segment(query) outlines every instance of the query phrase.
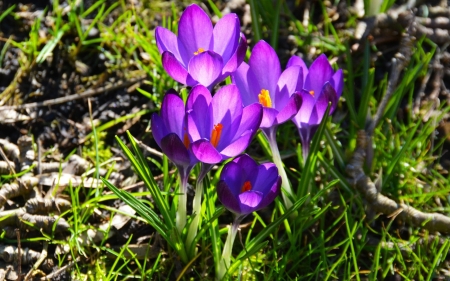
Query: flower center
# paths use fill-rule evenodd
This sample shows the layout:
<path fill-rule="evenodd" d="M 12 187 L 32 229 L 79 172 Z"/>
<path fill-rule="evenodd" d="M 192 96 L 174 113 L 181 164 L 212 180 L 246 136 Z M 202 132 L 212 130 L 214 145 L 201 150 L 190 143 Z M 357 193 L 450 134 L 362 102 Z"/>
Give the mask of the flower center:
<path fill-rule="evenodd" d="M 189 147 L 190 141 L 187 133 L 186 132 L 184 133 L 183 142 L 184 146 L 188 149 Z"/>
<path fill-rule="evenodd" d="M 309 92 L 314 98 L 315 93 L 314 90 L 310 90 Z"/>
<path fill-rule="evenodd" d="M 241 193 L 249 191 L 252 189 L 252 186 L 250 181 L 246 181 L 246 183 L 245 181 L 241 188 Z"/>
<path fill-rule="evenodd" d="M 258 95 L 259 103 L 265 107 L 272 107 L 272 104 L 271 99 L 269 93 L 269 91 L 265 89 L 262 89 Z"/>
<path fill-rule="evenodd" d="M 217 147 L 218 144 L 220 139 L 223 127 L 223 125 L 219 123 L 215 125 L 211 133 L 211 137 L 210 140 L 211 144 L 215 147 Z"/>
<path fill-rule="evenodd" d="M 202 48 L 199 48 L 195 53 L 194 51 L 194 55 L 197 55 L 204 52 L 206 50 Z"/>

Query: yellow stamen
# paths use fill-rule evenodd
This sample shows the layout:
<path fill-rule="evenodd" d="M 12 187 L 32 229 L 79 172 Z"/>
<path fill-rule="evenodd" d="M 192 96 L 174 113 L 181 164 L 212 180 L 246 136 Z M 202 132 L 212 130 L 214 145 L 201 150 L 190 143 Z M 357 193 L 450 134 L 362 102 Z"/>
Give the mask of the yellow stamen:
<path fill-rule="evenodd" d="M 264 106 L 265 107 L 272 107 L 272 102 L 270 96 L 269 91 L 265 89 L 262 89 L 259 94 L 258 97 L 260 104 Z"/>
<path fill-rule="evenodd" d="M 309 92 L 314 98 L 315 93 L 314 90 L 310 90 Z"/>
<path fill-rule="evenodd" d="M 190 141 L 187 133 L 185 133 L 183 138 L 183 142 L 184 146 L 188 149 L 189 147 Z"/>
<path fill-rule="evenodd" d="M 215 125 L 212 131 L 210 140 L 211 144 L 215 147 L 217 147 L 218 144 L 220 139 L 223 127 L 223 125 L 219 123 Z"/>
<path fill-rule="evenodd" d="M 243 185 L 241 189 L 241 193 L 249 191 L 252 189 L 252 185 L 251 185 L 250 181 L 246 181 Z"/>
<path fill-rule="evenodd" d="M 204 52 L 206 50 L 202 48 L 199 48 L 195 53 L 194 51 L 194 55 L 197 55 Z"/>

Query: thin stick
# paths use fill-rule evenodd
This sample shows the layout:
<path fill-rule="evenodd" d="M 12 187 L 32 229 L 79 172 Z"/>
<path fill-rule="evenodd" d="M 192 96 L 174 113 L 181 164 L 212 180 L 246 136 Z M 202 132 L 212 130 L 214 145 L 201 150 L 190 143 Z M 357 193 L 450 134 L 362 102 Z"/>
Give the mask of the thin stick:
<path fill-rule="evenodd" d="M 371 209 L 378 213 L 382 213 L 389 216 L 395 213 L 395 217 L 407 222 L 415 226 L 422 227 L 431 231 L 435 231 L 443 233 L 450 233 L 450 218 L 439 213 L 425 213 L 405 204 L 396 202 L 380 193 L 373 182 L 365 173 L 363 167 L 366 155 L 366 150 L 369 137 L 365 131 L 358 131 L 357 147 L 350 162 L 346 167 L 346 171 L 350 178 L 350 182 L 352 183 L 367 202 Z"/>
<path fill-rule="evenodd" d="M 25 281 L 29 280 L 29 279 L 35 270 L 37 270 L 47 256 L 48 246 L 48 242 L 46 241 L 44 241 L 43 245 L 43 249 L 39 258 L 35 263 L 30 271 L 29 271 L 25 277 Z"/>
<path fill-rule="evenodd" d="M 79 99 L 90 97 L 104 92 L 111 91 L 115 90 L 120 88 L 127 87 L 145 79 L 147 75 L 142 75 L 140 76 L 123 81 L 119 81 L 116 83 L 97 88 L 93 89 L 89 89 L 81 93 L 58 98 L 44 101 L 40 102 L 36 102 L 19 105 L 9 106 L 0 106 L 0 110 L 17 110 L 55 105 Z"/>

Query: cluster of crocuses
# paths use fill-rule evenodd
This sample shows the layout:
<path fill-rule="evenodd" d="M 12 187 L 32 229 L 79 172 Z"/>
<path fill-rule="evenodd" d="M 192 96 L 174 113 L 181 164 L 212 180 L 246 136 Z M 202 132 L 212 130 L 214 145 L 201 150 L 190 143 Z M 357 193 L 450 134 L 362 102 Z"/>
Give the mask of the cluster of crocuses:
<path fill-rule="evenodd" d="M 229 14 L 221 18 L 214 27 L 208 15 L 198 6 L 194 4 L 188 7 L 181 16 L 178 27 L 178 36 L 165 28 L 157 27 L 155 35 L 158 48 L 162 55 L 162 66 L 174 80 L 192 88 L 185 104 L 176 91 L 170 90 L 164 95 L 160 114 L 152 115 L 152 129 L 154 138 L 168 158 L 177 166 L 180 177 L 179 201 L 176 221 L 180 233 L 184 229 L 186 222 L 186 192 L 188 176 L 197 162 L 202 164 L 194 200 L 194 215 L 199 214 L 202 194 L 201 182 L 212 166 L 230 158 L 235 158 L 224 166 L 217 188 L 218 197 L 224 206 L 235 213 L 238 222 L 243 216 L 269 205 L 279 193 L 282 185 L 286 195 L 285 202 L 288 208 L 294 198 L 282 163 L 276 141 L 277 126 L 291 120 L 297 125 L 302 143 L 304 158 L 308 155 L 309 144 L 327 109 L 331 102 L 330 114 L 334 111 L 343 88 L 343 70 L 334 72 L 325 55 L 319 56 L 308 69 L 301 58 L 292 56 L 283 72 L 276 51 L 263 40 L 255 44 L 248 62 L 244 62 L 247 46 L 246 39 L 240 31 L 239 18 L 234 14 Z M 266 136 L 270 145 L 275 163 L 258 164 L 250 157 L 243 153 L 259 129 Z M 215 94 L 210 94 L 215 86 L 230 75 L 232 83 L 219 88 Z M 188 240 L 193 241 L 192 236 L 198 226 L 194 219 L 188 232 Z M 229 258 L 223 262 L 228 268 Z"/>

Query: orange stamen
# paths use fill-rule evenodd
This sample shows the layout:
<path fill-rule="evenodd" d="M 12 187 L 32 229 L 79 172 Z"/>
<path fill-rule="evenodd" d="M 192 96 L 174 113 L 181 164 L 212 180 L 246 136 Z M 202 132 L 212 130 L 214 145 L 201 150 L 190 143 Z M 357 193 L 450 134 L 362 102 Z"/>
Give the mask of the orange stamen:
<path fill-rule="evenodd" d="M 315 93 L 314 90 L 310 90 L 309 92 L 314 98 Z"/>
<path fill-rule="evenodd" d="M 210 140 L 211 144 L 215 147 L 217 147 L 218 144 L 220 139 L 223 127 L 223 125 L 219 123 L 215 125 L 211 133 L 211 137 Z"/>
<path fill-rule="evenodd" d="M 241 193 L 249 191 L 252 189 L 252 185 L 251 185 L 250 181 L 246 181 L 243 185 L 241 189 Z"/>
<path fill-rule="evenodd" d="M 269 91 L 265 89 L 262 89 L 258 95 L 259 103 L 265 107 L 272 107 L 272 102 L 270 96 Z"/>
<path fill-rule="evenodd" d="M 199 48 L 195 53 L 194 51 L 194 55 L 197 55 L 204 52 L 206 50 L 202 48 Z"/>
<path fill-rule="evenodd" d="M 185 133 L 183 138 L 183 142 L 184 146 L 188 149 L 189 147 L 190 141 L 187 133 Z"/>

